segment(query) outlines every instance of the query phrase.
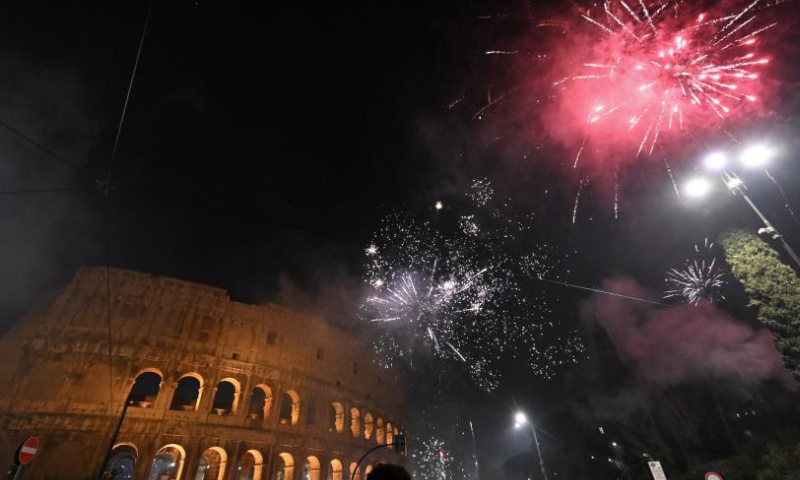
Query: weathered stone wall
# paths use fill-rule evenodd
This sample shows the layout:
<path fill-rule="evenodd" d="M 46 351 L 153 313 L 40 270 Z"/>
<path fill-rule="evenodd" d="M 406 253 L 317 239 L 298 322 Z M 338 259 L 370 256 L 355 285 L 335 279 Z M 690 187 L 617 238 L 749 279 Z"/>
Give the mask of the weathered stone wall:
<path fill-rule="evenodd" d="M 177 445 L 172 451 L 180 451 L 180 480 L 195 480 L 202 453 L 213 446 L 227 459 L 217 480 L 252 478 L 291 480 L 318 480 L 333 475 L 330 463 L 342 462 L 347 479 L 350 465 L 377 442 L 378 419 L 392 425 L 392 432 L 403 431 L 399 417 L 403 399 L 402 381 L 372 363 L 372 354 L 351 335 L 321 321 L 297 314 L 277 305 L 246 305 L 232 301 L 224 290 L 183 281 L 122 270 L 84 267 L 59 294 L 33 310 L 0 339 L 0 460 L 9 466 L 20 443 L 30 435 L 41 438 L 40 454 L 25 470 L 24 479 L 73 479 L 96 478 L 122 406 L 138 375 L 146 371 L 158 373 L 163 378 L 157 398 L 129 408 L 117 442 L 119 450 L 136 452 L 134 479 L 147 479 L 156 454 L 166 445 Z M 203 380 L 196 411 L 171 410 L 173 395 L 179 380 L 188 374 Z M 221 379 L 227 379 L 239 385 L 234 412 L 213 412 L 212 403 Z M 271 406 L 265 418 L 253 418 L 249 406 L 256 385 L 270 391 Z M 296 424 L 279 421 L 281 403 L 289 390 L 299 396 Z M 342 405 L 346 416 L 339 434 L 329 411 L 334 403 Z M 382 448 L 368 461 L 402 461 L 402 457 Z M 373 431 L 367 440 L 363 420 L 368 413 L 373 419 Z M 244 456 L 261 465 L 249 469 L 243 460 Z M 302 464 L 310 457 L 311 473 Z M 360 417 L 354 424 L 350 409 Z M 110 343 L 108 334 L 109 308 L 111 325 Z M 238 469 L 244 464 L 249 476 Z M 107 303 L 108 284 L 112 301 Z"/>

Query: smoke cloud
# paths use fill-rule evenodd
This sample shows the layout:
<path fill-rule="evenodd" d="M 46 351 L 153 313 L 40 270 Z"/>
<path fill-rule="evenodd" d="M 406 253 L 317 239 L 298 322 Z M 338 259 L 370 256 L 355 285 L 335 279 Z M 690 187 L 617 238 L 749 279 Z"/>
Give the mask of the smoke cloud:
<path fill-rule="evenodd" d="M 788 387 L 794 386 L 794 380 L 784 368 L 780 357 L 774 346 L 773 335 L 766 329 L 755 329 L 738 321 L 712 305 L 699 307 L 684 305 L 665 308 L 606 295 L 594 294 L 582 307 L 581 313 L 583 320 L 596 321 L 605 329 L 623 361 L 631 367 L 639 378 L 652 384 L 662 386 L 713 378 L 730 378 L 751 385 L 770 379 L 780 380 Z M 615 278 L 604 281 L 603 289 L 617 293 L 651 299 L 654 295 L 629 278 Z"/>

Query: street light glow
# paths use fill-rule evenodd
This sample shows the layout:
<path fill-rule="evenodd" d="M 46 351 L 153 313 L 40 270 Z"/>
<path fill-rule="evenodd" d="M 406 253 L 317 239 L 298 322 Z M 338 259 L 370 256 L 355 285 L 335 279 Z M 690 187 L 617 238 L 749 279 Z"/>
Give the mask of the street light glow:
<path fill-rule="evenodd" d="M 770 149 L 763 145 L 754 145 L 746 148 L 742 153 L 740 159 L 743 164 L 749 167 L 757 167 L 762 165 L 768 161 L 771 157 L 773 152 Z"/>
<path fill-rule="evenodd" d="M 712 170 L 719 170 L 723 168 L 727 163 L 727 159 L 726 155 L 721 152 L 714 152 L 705 157 L 704 162 L 706 167 Z"/>
<path fill-rule="evenodd" d="M 527 419 L 526 415 L 522 412 L 517 412 L 514 417 L 515 423 L 515 424 L 519 424 L 519 425 L 527 423 Z"/>
<path fill-rule="evenodd" d="M 703 197 L 711 190 L 711 186 L 710 182 L 706 179 L 701 177 L 697 177 L 690 180 L 685 184 L 684 190 L 687 196 L 697 198 Z"/>

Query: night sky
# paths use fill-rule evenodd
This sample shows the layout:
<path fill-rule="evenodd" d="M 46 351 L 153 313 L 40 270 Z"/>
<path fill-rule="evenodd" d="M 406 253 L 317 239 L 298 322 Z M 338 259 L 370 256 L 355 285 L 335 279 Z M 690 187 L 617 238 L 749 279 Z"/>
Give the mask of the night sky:
<path fill-rule="evenodd" d="M 662 165 L 649 163 L 623 173 L 619 219 L 604 193 L 586 192 L 576 225 L 571 220 L 577 178 L 563 168 L 571 152 L 532 149 L 519 125 L 502 118 L 470 119 L 490 83 L 501 87 L 509 78 L 509 66 L 482 54 L 486 49 L 506 47 L 529 32 L 512 1 L 428 2 L 155 2 L 113 169 L 109 196 L 95 186 L 108 175 L 111 152 L 148 5 L 147 1 L 83 5 L 37 1 L 4 3 L 0 9 L 0 120 L 69 161 L 69 166 L 51 157 L 6 128 L 0 128 L 0 326 L 3 330 L 47 293 L 68 282 L 79 266 L 107 264 L 195 281 L 228 289 L 234 299 L 247 302 L 277 301 L 294 305 L 313 298 L 312 312 L 350 305 L 361 288 L 363 250 L 382 217 L 395 210 L 432 208 L 435 201 L 459 197 L 474 178 L 489 178 L 500 197 L 509 197 L 535 214 L 538 238 L 566 256 L 563 278 L 588 287 L 622 274 L 658 291 L 666 268 L 681 265 L 696 244 L 728 227 L 758 228 L 758 221 L 741 201 L 718 187 L 714 200 L 693 203 L 676 199 Z M 772 171 L 800 210 L 800 173 L 795 157 L 799 73 L 796 47 L 783 47 L 783 63 L 774 73 L 785 94 L 771 98 L 775 115 L 750 126 L 746 135 L 776 138 L 783 151 Z M 514 404 L 545 408 L 566 394 L 564 383 L 511 380 L 502 400 L 503 413 L 483 420 L 496 436 Z M 749 173 L 750 192 L 794 244 L 800 246 L 800 230 L 762 174 Z M 544 284 L 560 315 L 577 322 L 576 305 L 587 293 Z M 705 151 L 696 141 L 673 155 L 675 173 L 685 179 Z M 513 20 L 487 22 L 481 15 L 508 13 Z M 784 45 L 797 45 L 797 34 L 787 25 Z M 19 194 L 12 191 L 71 188 L 82 190 Z M 557 2 L 542 2 L 533 12 L 557 8 Z M 466 94 L 465 104 L 449 110 L 448 105 Z M 515 436 L 499 437 L 513 445 Z"/>

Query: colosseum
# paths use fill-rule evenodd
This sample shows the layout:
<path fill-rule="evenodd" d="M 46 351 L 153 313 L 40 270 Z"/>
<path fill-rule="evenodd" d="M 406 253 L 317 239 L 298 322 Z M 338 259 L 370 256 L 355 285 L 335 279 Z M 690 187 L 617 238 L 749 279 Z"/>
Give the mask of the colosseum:
<path fill-rule="evenodd" d="M 370 447 L 393 443 L 393 437 L 404 432 L 400 418 L 404 392 L 402 380 L 372 363 L 371 352 L 352 335 L 317 319 L 303 316 L 275 304 L 249 305 L 232 301 L 225 290 L 179 280 L 124 270 L 83 267 L 66 287 L 23 317 L 0 340 L 0 420 L 3 428 L 0 456 L 10 467 L 23 440 L 34 435 L 41 441 L 36 457 L 24 467 L 22 478 L 30 479 L 205 480 L 339 480 L 366 475 L 377 462 L 403 463 L 407 452 L 380 447 L 356 470 L 356 462 Z M 121 417 L 120 432 L 111 444 Z"/>

